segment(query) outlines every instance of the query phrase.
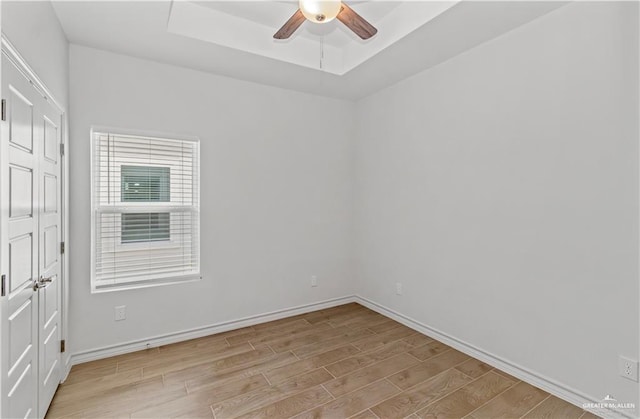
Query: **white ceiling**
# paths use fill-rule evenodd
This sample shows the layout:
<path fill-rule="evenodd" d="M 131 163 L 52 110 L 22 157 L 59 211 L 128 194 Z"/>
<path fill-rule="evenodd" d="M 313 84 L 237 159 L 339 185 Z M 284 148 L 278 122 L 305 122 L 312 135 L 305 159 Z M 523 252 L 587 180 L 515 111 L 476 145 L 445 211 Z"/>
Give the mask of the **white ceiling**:
<path fill-rule="evenodd" d="M 102 2 L 90 1 L 54 1 L 54 8 L 70 42 L 161 62 L 279 87 L 339 98 L 358 99 L 450 58 L 532 20 L 567 3 L 561 2 L 519 1 L 509 2 L 434 2 L 420 1 L 398 2 L 348 2 L 354 9 L 378 28 L 378 34 L 369 41 L 362 41 L 337 21 L 320 26 L 306 21 L 290 41 L 273 41 L 272 35 L 296 9 L 296 3 L 284 1 L 213 1 L 209 2 L 131 1 Z M 320 39 L 324 39 L 323 69 L 320 69 Z"/>

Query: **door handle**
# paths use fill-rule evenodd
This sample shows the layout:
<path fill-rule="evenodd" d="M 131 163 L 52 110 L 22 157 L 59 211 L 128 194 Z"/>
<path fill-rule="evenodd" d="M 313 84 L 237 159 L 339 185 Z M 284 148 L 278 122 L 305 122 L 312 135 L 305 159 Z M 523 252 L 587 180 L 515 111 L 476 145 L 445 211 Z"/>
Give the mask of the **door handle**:
<path fill-rule="evenodd" d="M 36 291 L 47 286 L 47 284 L 52 282 L 55 276 L 46 277 L 42 276 L 41 275 L 39 279 L 35 281 L 34 280 L 33 290 Z"/>

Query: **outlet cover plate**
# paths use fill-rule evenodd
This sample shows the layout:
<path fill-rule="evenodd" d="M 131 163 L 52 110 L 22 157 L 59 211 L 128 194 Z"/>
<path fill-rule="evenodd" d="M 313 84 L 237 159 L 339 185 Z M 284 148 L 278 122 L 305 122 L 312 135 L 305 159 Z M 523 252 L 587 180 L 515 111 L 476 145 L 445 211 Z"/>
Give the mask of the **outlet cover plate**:
<path fill-rule="evenodd" d="M 114 317 L 115 321 L 121 321 L 126 319 L 126 306 L 117 306 L 115 307 L 114 308 Z"/>
<path fill-rule="evenodd" d="M 403 294 L 403 290 L 402 283 L 398 283 L 400 282 L 396 283 L 396 293 L 397 295 L 401 295 Z"/>
<path fill-rule="evenodd" d="M 619 374 L 623 377 L 633 381 L 638 382 L 638 361 L 622 356 L 620 356 L 618 364 L 619 366 Z"/>

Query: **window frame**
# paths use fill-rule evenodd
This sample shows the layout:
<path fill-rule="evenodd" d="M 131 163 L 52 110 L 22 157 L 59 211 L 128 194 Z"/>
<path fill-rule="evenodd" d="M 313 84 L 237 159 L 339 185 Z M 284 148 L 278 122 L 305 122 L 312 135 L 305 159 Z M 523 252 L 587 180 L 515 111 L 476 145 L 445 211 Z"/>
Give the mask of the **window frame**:
<path fill-rule="evenodd" d="M 91 252 L 90 265 L 91 269 L 90 280 L 91 293 L 99 293 L 130 290 L 160 286 L 182 284 L 202 280 L 201 261 L 201 252 L 198 250 L 197 269 L 197 274 L 177 275 L 165 278 L 137 280 L 124 280 L 111 286 L 97 287 L 96 282 L 96 254 L 95 249 L 97 241 L 96 218 L 98 211 L 95 204 L 96 200 L 95 181 L 96 170 L 95 163 L 96 138 L 94 134 L 99 133 L 114 135 L 141 137 L 150 139 L 171 140 L 195 143 L 196 160 L 194 172 L 196 183 L 193 187 L 197 187 L 198 203 L 196 207 L 198 226 L 197 238 L 195 243 L 198 249 L 201 249 L 200 230 L 201 175 L 200 162 L 200 137 L 155 131 L 117 128 L 92 124 L 90 128 L 90 187 L 91 227 L 90 232 Z M 160 248 L 167 249 L 181 247 L 172 239 L 165 241 L 134 243 L 121 243 L 121 237 L 116 244 L 118 251 L 137 251 L 150 248 Z M 123 202 L 110 208 L 115 212 L 121 212 L 125 210 L 138 211 L 149 206 L 149 202 L 135 202 Z M 158 206 L 154 205 L 154 212 L 172 212 L 185 206 L 160 201 Z"/>

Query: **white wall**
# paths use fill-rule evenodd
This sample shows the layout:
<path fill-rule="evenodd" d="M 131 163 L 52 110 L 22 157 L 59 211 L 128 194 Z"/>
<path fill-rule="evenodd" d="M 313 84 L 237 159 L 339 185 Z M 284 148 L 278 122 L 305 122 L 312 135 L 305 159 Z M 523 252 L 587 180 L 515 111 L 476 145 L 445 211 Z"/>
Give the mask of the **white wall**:
<path fill-rule="evenodd" d="M 2 11 L 2 31 L 53 94 L 55 98 L 62 106 L 66 107 L 68 102 L 68 81 L 69 45 L 50 1 L 10 1 L 2 0 L 0 4 Z"/>
<path fill-rule="evenodd" d="M 73 45 L 70 52 L 71 151 L 70 173 L 71 183 L 71 346 L 74 353 L 300 305 L 353 294 L 352 245 L 352 167 L 353 103 L 273 88 Z M 90 129 L 92 125 L 198 136 L 201 140 L 201 189 L 202 281 L 135 290 L 90 294 Z M 127 305 L 127 320 L 114 323 L 114 307 L 118 305 Z M 310 275 L 318 275 L 318 288 L 310 288 Z"/>
<path fill-rule="evenodd" d="M 356 261 L 362 295 L 452 336 L 598 400 L 609 394 L 624 402 L 638 402 L 638 384 L 618 376 L 617 357 L 621 354 L 637 359 L 639 319 L 638 284 L 638 3 L 576 3 L 569 5 L 357 103 L 356 185 Z M 403 282 L 404 296 L 395 296 L 395 282 Z"/>

